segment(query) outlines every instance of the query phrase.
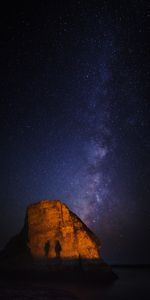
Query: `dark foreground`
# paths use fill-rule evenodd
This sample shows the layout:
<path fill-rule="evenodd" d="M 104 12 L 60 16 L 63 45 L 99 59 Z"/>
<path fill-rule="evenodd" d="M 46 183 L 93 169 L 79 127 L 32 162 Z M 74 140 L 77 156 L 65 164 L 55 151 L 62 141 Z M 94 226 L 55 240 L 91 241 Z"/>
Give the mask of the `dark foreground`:
<path fill-rule="evenodd" d="M 120 299 L 150 299 L 150 268 L 123 268 L 115 267 L 114 272 L 118 275 L 118 279 L 113 275 L 103 274 L 103 277 L 99 274 L 78 273 L 74 274 L 50 274 L 38 273 L 34 274 L 30 273 L 19 274 L 3 273 L 1 271 L 0 278 L 0 299 L 23 300 L 27 299 L 34 300 L 79 300 Z"/>

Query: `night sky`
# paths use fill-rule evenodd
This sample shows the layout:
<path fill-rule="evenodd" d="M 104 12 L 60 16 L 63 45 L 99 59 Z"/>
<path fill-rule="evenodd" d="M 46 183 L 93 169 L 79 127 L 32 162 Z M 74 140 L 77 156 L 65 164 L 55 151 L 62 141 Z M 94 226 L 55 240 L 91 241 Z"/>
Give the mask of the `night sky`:
<path fill-rule="evenodd" d="M 0 8 L 0 90 L 1 94 L 0 119 L 0 166 L 1 171 L 0 206 L 0 248 L 2 248 L 11 236 L 19 232 L 23 224 L 26 206 L 42 199 L 59 199 L 66 203 L 98 236 L 102 242 L 102 255 L 107 262 L 116 263 L 150 263 L 150 127 L 149 76 L 148 21 L 150 14 L 148 7 L 149 1 L 62 1 L 29 1 L 25 4 L 13 1 Z"/>

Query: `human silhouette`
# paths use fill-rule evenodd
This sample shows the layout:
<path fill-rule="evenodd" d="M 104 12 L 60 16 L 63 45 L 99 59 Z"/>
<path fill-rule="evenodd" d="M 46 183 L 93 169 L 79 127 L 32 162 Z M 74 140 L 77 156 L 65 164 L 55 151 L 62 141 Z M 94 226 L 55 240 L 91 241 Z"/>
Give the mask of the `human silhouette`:
<path fill-rule="evenodd" d="M 50 241 L 48 240 L 45 244 L 44 247 L 45 255 L 47 258 L 49 253 L 50 247 Z"/>
<path fill-rule="evenodd" d="M 56 257 L 59 258 L 60 258 L 60 254 L 61 250 L 62 250 L 61 245 L 59 241 L 60 240 L 56 240 L 55 249 Z"/>

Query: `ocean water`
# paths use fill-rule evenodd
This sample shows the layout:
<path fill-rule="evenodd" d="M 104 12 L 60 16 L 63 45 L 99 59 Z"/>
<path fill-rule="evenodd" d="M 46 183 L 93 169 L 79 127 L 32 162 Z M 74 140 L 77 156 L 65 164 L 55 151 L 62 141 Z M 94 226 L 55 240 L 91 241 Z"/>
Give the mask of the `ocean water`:
<path fill-rule="evenodd" d="M 36 299 L 37 300 L 83 300 L 118 299 L 122 300 L 135 299 L 150 299 L 150 268 L 113 268 L 114 272 L 118 275 L 118 279 L 111 284 L 107 285 L 108 284 L 103 285 L 99 282 L 93 283 L 87 283 L 81 280 L 78 282 L 74 281 L 70 282 L 54 282 L 50 282 L 26 280 L 8 280 L 1 277 L 0 282 L 0 299 L 7 300 L 24 300 L 28 299 L 32 300 Z"/>

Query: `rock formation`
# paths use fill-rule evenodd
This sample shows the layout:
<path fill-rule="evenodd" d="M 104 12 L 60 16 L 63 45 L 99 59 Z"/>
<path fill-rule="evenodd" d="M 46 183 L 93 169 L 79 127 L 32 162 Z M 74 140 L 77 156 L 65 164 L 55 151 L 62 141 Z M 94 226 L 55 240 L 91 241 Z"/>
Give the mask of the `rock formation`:
<path fill-rule="evenodd" d="M 4 256 L 10 258 L 10 254 L 13 256 L 20 257 L 27 256 L 31 258 L 33 262 L 40 261 L 49 261 L 49 265 L 55 261 L 78 263 L 78 265 L 87 266 L 94 264 L 101 263 L 100 244 L 97 238 L 79 218 L 64 204 L 58 200 L 43 200 L 39 202 L 31 205 L 27 209 L 24 226 L 20 234 L 13 238 L 6 246 L 3 252 Z"/>
<path fill-rule="evenodd" d="M 48 201 L 46 200 L 29 206 L 27 210 L 28 241 L 28 245 L 30 249 L 31 255 L 35 258 L 47 256 L 49 258 L 54 258 L 59 255 L 63 258 L 71 258 L 76 259 L 80 257 L 87 259 L 100 259 L 99 246 L 94 235 L 86 226 L 75 214 L 71 212 L 67 206 L 61 202 L 56 200 L 52 201 Z"/>

